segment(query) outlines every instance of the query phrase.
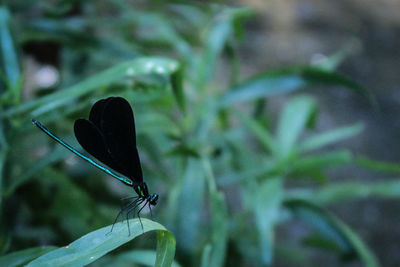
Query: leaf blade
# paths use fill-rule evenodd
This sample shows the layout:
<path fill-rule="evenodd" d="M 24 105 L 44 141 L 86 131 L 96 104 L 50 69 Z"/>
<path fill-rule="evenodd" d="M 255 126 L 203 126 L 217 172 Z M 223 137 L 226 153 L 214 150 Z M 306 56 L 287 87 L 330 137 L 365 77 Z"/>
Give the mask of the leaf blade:
<path fill-rule="evenodd" d="M 157 234 L 157 246 L 156 257 L 155 266 L 158 267 L 167 267 L 171 266 L 174 260 L 176 242 L 171 232 L 165 231 L 158 231 Z"/>
<path fill-rule="evenodd" d="M 278 222 L 279 212 L 283 198 L 283 179 L 280 177 L 271 177 L 264 181 L 255 188 L 249 188 L 252 193 L 247 201 L 247 205 L 250 205 L 254 212 L 256 227 L 258 232 L 260 253 L 262 262 L 268 265 L 272 264 L 273 260 L 273 255 L 275 243 L 275 235 L 274 229 L 277 222 Z"/>
<path fill-rule="evenodd" d="M 36 247 L 22 250 L 14 252 L 4 255 L 0 258 L 0 266 L 7 266 L 9 267 L 20 266 L 40 256 L 57 248 L 58 247 L 52 246 L 46 246 L 42 247 Z"/>
<path fill-rule="evenodd" d="M 314 99 L 310 97 L 306 96 L 302 96 L 293 98 L 286 104 L 282 113 L 280 117 L 276 134 L 276 140 L 278 149 L 276 151 L 276 156 L 281 159 L 288 157 L 294 150 L 295 145 L 300 135 L 306 126 L 316 108 L 316 103 Z"/>
<path fill-rule="evenodd" d="M 112 233 L 108 235 L 111 229 L 111 226 L 104 227 L 88 234 L 76 240 L 69 245 L 55 250 L 40 257 L 35 260 L 30 262 L 27 266 L 84 266 L 94 261 L 107 253 L 146 232 L 154 230 L 168 232 L 162 225 L 147 219 L 142 219 L 143 226 L 144 230 L 142 231 L 141 225 L 138 219 L 130 219 L 131 233 L 129 237 L 127 227 L 124 223 L 116 224 Z"/>
<path fill-rule="evenodd" d="M 364 96 L 373 104 L 375 104 L 375 100 L 367 89 L 355 82 L 336 72 L 325 70 L 317 67 L 305 66 L 293 67 L 283 68 L 258 74 L 251 77 L 234 87 L 220 99 L 220 105 L 224 107 L 234 104 L 258 99 L 299 90 L 308 86 L 321 85 L 338 85 L 347 88 Z"/>
<path fill-rule="evenodd" d="M 226 202 L 223 193 L 215 191 L 211 193 L 211 204 L 212 220 L 213 230 L 211 238 L 212 238 L 212 251 L 210 255 L 210 260 L 208 266 L 212 267 L 216 267 L 223 266 L 225 260 L 227 243 L 228 241 L 228 218 Z"/>
<path fill-rule="evenodd" d="M 15 107 L 13 107 L 3 112 L 0 117 L 10 117 L 31 111 L 36 108 L 43 110 L 40 114 L 36 114 L 36 116 L 43 114 L 41 113 L 49 112 L 66 104 L 70 101 L 81 96 L 89 93 L 101 87 L 107 86 L 123 78 L 133 78 L 137 76 L 152 74 L 166 74 L 170 75 L 176 72 L 180 67 L 179 63 L 174 60 L 165 58 L 149 57 L 143 57 L 122 63 L 93 75 L 78 83 L 70 87 L 31 101 L 27 102 Z"/>
<path fill-rule="evenodd" d="M 400 179 L 393 179 L 395 180 L 370 183 L 350 182 L 344 182 L 327 185 L 314 190 L 293 190 L 287 192 L 287 197 L 292 198 L 300 198 L 315 203 L 326 205 L 334 203 L 342 203 L 370 197 L 377 197 L 387 199 L 396 198 L 400 197 Z"/>
<path fill-rule="evenodd" d="M 355 125 L 341 127 L 333 130 L 316 135 L 305 140 L 299 144 L 298 148 L 301 152 L 305 152 L 319 148 L 345 139 L 350 138 L 354 136 L 359 134 L 364 128 L 363 124 L 359 123 L 353 124 Z"/>
<path fill-rule="evenodd" d="M 333 215 L 324 210 L 318 206 L 307 201 L 296 199 L 292 199 L 284 201 L 284 206 L 296 216 L 301 219 L 304 220 L 337 244 L 346 257 L 347 256 L 354 254 L 368 267 L 378 267 L 379 264 L 375 256 L 354 231 L 343 222 Z"/>
<path fill-rule="evenodd" d="M 7 82 L 11 88 L 15 88 L 18 86 L 19 82 L 21 76 L 19 63 L 18 58 L 17 49 L 10 30 L 11 18 L 10 12 L 3 5 L 0 9 L 0 54 L 3 61 L 1 64 L 2 70 L 4 67 L 5 74 L 7 78 Z"/>

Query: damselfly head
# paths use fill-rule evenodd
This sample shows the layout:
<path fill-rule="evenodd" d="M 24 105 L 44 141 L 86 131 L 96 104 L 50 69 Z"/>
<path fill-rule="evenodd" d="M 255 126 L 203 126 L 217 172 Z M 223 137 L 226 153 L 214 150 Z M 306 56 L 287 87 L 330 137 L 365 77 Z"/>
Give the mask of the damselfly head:
<path fill-rule="evenodd" d="M 153 194 L 150 198 L 150 199 L 149 201 L 150 205 L 155 206 L 157 203 L 159 196 L 158 194 Z"/>

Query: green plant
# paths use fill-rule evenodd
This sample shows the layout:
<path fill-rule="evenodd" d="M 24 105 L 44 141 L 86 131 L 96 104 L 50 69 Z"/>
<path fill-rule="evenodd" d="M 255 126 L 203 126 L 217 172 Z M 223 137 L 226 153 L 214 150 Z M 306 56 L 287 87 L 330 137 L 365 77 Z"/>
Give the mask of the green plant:
<path fill-rule="evenodd" d="M 71 135 L 72 123 L 77 117 L 86 115 L 91 105 L 100 98 L 111 95 L 119 95 L 129 99 L 134 106 L 138 135 L 138 145 L 142 157 L 144 173 L 152 189 L 161 195 L 155 218 L 165 226 L 145 220 L 145 226 L 158 231 L 156 254 L 148 249 L 150 241 L 139 238 L 98 261 L 98 265 L 133 263 L 152 264 L 156 258 L 157 266 L 170 266 L 175 250 L 175 235 L 177 248 L 175 260 L 183 265 L 222 266 L 228 261 L 238 264 L 269 265 L 284 252 L 289 261 L 307 263 L 307 258 L 279 249 L 287 244 L 276 237 L 276 226 L 293 218 L 302 220 L 318 230 L 303 240 L 307 245 L 334 251 L 345 259 L 356 258 L 368 266 L 379 266 L 375 256 L 350 227 L 322 207 L 328 203 L 373 195 L 398 198 L 400 192 L 387 190 L 394 187 L 387 182 L 370 185 L 354 183 L 333 184 L 325 174 L 328 168 L 354 163 L 354 155 L 347 149 L 325 150 L 327 146 L 359 134 L 363 127 L 359 123 L 315 134 L 313 129 L 318 118 L 317 101 L 310 95 L 291 95 L 282 109 L 275 127 L 266 108 L 269 97 L 299 91 L 316 85 L 325 86 L 338 85 L 362 94 L 373 101 L 366 89 L 333 70 L 340 62 L 338 54 L 315 66 L 300 66 L 267 71 L 246 79 L 240 77 L 237 43 L 243 35 L 242 21 L 255 13 L 247 8 L 232 8 L 220 5 L 207 5 L 157 1 L 145 3 L 138 10 L 134 4 L 115 0 L 95 5 L 88 2 L 63 1 L 59 6 L 37 0 L 25 6 L 17 2 L 10 3 L 11 14 L 4 5 L 0 11 L 1 30 L 2 62 L 0 145 L 1 204 L 2 212 L 1 250 L 3 254 L 44 243 L 63 246 L 71 241 L 86 248 L 84 241 L 97 239 L 104 247 L 96 248 L 88 254 L 85 250 L 60 258 L 78 265 L 87 264 L 135 237 L 127 237 L 122 224 L 114 236 L 119 243 L 113 243 L 104 234 L 104 229 L 94 230 L 111 222 L 118 209 L 118 197 L 133 193 L 124 189 L 116 189 L 110 178 L 79 163 L 66 163 L 74 157 L 37 131 L 30 123 L 32 117 L 38 118 L 78 148 Z M 26 44 L 48 42 L 56 47 L 61 78 L 58 85 L 27 100 L 22 99 L 22 74 L 16 54 Z M 53 264 L 65 250 L 52 247 L 39 247 L 0 256 L 0 261 L 9 264 Z M 220 79 L 220 57 L 226 58 L 225 67 L 230 67 L 230 78 Z M 287 183 L 305 181 L 317 187 L 297 186 L 287 188 Z M 225 196 L 237 191 L 234 204 L 230 204 Z M 14 42 L 11 33 L 11 21 L 15 22 Z M 373 161 L 363 160 L 364 165 L 377 166 Z M 305 131 L 314 134 L 304 138 Z M 46 155 L 42 156 L 41 147 L 45 149 Z M 141 249 L 131 251 L 133 245 Z M 93 258 L 86 257 L 93 252 Z"/>

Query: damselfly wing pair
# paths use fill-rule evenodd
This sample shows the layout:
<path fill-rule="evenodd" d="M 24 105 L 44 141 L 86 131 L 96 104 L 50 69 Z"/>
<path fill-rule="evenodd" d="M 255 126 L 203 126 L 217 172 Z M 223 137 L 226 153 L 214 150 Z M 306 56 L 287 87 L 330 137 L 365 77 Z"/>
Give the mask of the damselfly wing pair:
<path fill-rule="evenodd" d="M 79 119 L 75 121 L 74 128 L 75 135 L 80 145 L 92 156 L 105 165 L 101 165 L 90 158 L 84 155 L 48 130 L 45 126 L 38 121 L 33 119 L 32 122 L 40 129 L 53 139 L 89 163 L 134 189 L 137 195 L 123 199 L 128 202 L 123 205 L 112 226 L 111 231 L 120 215 L 126 212 L 126 217 L 128 224 L 128 230 L 130 236 L 129 219 L 129 214 L 137 214 L 143 230 L 143 225 L 140 219 L 140 213 L 147 205 L 151 211 L 151 207 L 156 205 L 159 197 L 158 194 L 150 194 L 147 186 L 143 179 L 143 177 L 140 160 L 136 144 L 136 137 L 134 115 L 132 109 L 127 100 L 120 97 L 110 97 L 98 101 L 94 104 L 90 111 L 89 119 Z"/>

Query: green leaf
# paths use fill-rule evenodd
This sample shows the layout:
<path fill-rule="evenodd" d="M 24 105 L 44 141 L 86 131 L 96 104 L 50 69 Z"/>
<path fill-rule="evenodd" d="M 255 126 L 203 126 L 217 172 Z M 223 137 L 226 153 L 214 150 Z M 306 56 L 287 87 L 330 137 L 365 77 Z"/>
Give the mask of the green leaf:
<path fill-rule="evenodd" d="M 7 117 L 19 115 L 25 112 L 31 111 L 33 109 L 38 108 L 42 111 L 33 111 L 37 116 L 65 105 L 71 101 L 79 97 L 99 89 L 101 87 L 107 86 L 122 79 L 139 77 L 145 75 L 151 74 L 166 75 L 170 75 L 179 70 L 179 63 L 173 60 L 165 58 L 147 57 L 143 58 L 138 58 L 128 62 L 122 63 L 118 65 L 94 75 L 73 86 L 25 103 L 15 107 L 10 108 L 0 115 L 0 117 Z M 179 86 L 176 81 L 173 86 Z"/>
<path fill-rule="evenodd" d="M 203 85 L 207 83 L 215 72 L 216 62 L 222 51 L 229 37 L 233 34 L 235 30 L 235 26 L 242 20 L 252 15 L 253 11 L 248 8 L 224 8 L 221 13 L 217 15 L 216 21 L 212 25 L 205 39 L 206 40 L 205 49 L 204 53 L 201 56 L 200 61 L 197 72 L 198 74 L 197 80 L 200 88 L 203 88 Z"/>
<path fill-rule="evenodd" d="M 210 206 L 211 204 L 212 228 L 213 228 L 211 237 L 212 241 L 212 250 L 210 254 L 209 263 L 205 266 L 215 267 L 224 266 L 224 264 L 228 239 L 228 220 L 227 207 L 224 195 L 220 192 L 212 192 L 211 195 Z"/>
<path fill-rule="evenodd" d="M 302 66 L 298 67 L 290 67 L 262 73 L 254 76 L 234 87 L 221 98 L 221 106 L 228 106 L 236 103 L 240 103 L 257 99 L 290 92 L 301 89 L 308 86 L 321 85 L 340 85 L 363 95 L 374 104 L 375 100 L 368 91 L 360 85 L 338 73 L 308 66 Z"/>
<path fill-rule="evenodd" d="M 0 266 L 14 267 L 15 266 L 21 266 L 36 258 L 57 248 L 58 247 L 50 246 L 46 246 L 42 247 L 38 247 L 26 249 L 10 253 L 6 255 L 0 257 Z"/>
<path fill-rule="evenodd" d="M 180 192 L 177 203 L 178 203 L 179 212 L 176 218 L 178 221 L 176 225 L 177 226 L 176 233 L 180 246 L 188 251 L 193 251 L 199 243 L 200 233 L 200 219 L 201 215 L 199 211 L 203 209 L 205 183 L 204 172 L 200 160 L 192 158 L 189 158 L 186 166 L 181 189 Z"/>
<path fill-rule="evenodd" d="M 324 70 L 330 71 L 334 71 L 335 70 L 343 63 L 346 58 L 356 50 L 358 45 L 358 41 L 356 40 L 351 40 L 349 43 L 345 44 L 346 45 L 337 52 L 316 63 L 315 66 L 316 66 Z"/>
<path fill-rule="evenodd" d="M 356 158 L 356 163 L 361 166 L 368 168 L 368 169 L 377 171 L 382 172 L 396 173 L 400 173 L 400 163 L 393 163 L 381 161 L 374 160 L 364 156 L 360 156 Z"/>
<path fill-rule="evenodd" d="M 215 267 L 223 266 L 225 258 L 226 250 L 228 239 L 228 219 L 227 206 L 224 195 L 223 193 L 217 191 L 214 173 L 210 159 L 204 154 L 202 158 L 203 167 L 208 186 L 208 190 L 210 195 L 211 217 L 212 222 L 212 226 L 211 245 L 208 243 L 203 251 L 202 265 L 208 266 Z M 212 251 L 208 253 L 206 248 L 210 245 L 212 247 Z"/>
<path fill-rule="evenodd" d="M 124 265 L 134 264 L 138 264 L 148 266 L 153 266 L 155 265 L 156 257 L 156 251 L 150 250 L 136 250 L 134 251 L 124 252 L 112 257 L 111 258 L 110 265 L 111 263 L 115 264 L 116 262 L 120 262 L 126 264 Z M 171 266 L 174 267 L 178 267 L 181 265 L 177 264 L 179 263 L 173 262 Z"/>
<path fill-rule="evenodd" d="M 276 135 L 276 148 L 277 157 L 281 159 L 287 158 L 290 154 L 294 152 L 296 142 L 305 128 L 307 124 L 311 118 L 316 109 L 316 103 L 313 98 L 305 96 L 300 96 L 291 99 L 285 106 L 283 111 L 280 117 Z"/>
<path fill-rule="evenodd" d="M 291 190 L 287 192 L 287 196 L 291 198 L 299 198 L 323 205 L 327 205 L 329 204 L 353 201 L 359 199 L 369 198 L 374 197 L 387 199 L 396 198 L 400 198 L 400 179 L 395 179 L 395 180 L 380 182 L 369 183 L 351 182 L 344 182 L 326 185 L 316 189 L 310 190 L 312 189 Z"/>
<path fill-rule="evenodd" d="M 261 123 L 254 119 L 239 112 L 237 112 L 237 114 L 242 122 L 248 127 L 257 138 L 267 151 L 269 151 L 275 154 L 277 149 L 276 144 L 274 138 L 265 127 L 261 125 Z"/>
<path fill-rule="evenodd" d="M 2 60 L 0 69 L 4 70 L 7 80 L 8 85 L 12 88 L 18 87 L 20 79 L 21 74 L 20 69 L 18 58 L 17 49 L 10 31 L 11 17 L 8 9 L 1 5 L 0 10 L 0 57 Z"/>
<path fill-rule="evenodd" d="M 324 169 L 328 167 L 349 163 L 352 161 L 352 154 L 347 150 L 341 150 L 335 151 L 325 153 L 321 153 L 317 155 L 308 156 L 304 156 L 294 159 L 291 172 L 298 172 L 302 173 L 313 170 L 318 169 Z"/>
<path fill-rule="evenodd" d="M 168 15 L 162 14 L 158 12 L 152 12 L 139 10 L 134 7 L 129 8 L 129 12 L 125 12 L 128 7 L 125 5 L 121 5 L 122 8 L 126 15 L 125 19 L 125 23 L 129 23 L 136 28 L 136 38 L 143 43 L 142 46 L 150 45 L 154 45 L 160 50 L 160 44 L 168 45 L 187 60 L 193 57 L 193 53 L 192 48 L 186 41 L 177 31 L 174 25 L 173 18 Z M 96 20 L 97 26 L 102 27 L 105 22 L 100 20 Z M 107 19 L 112 23 L 116 20 L 112 16 Z M 191 16 L 191 23 L 194 18 Z M 168 9 L 172 7 L 169 5 Z"/>
<path fill-rule="evenodd" d="M 203 249 L 202 253 L 201 262 L 201 267 L 208 267 L 209 265 L 211 252 L 212 250 L 212 246 L 210 244 L 206 244 Z"/>
<path fill-rule="evenodd" d="M 170 266 L 173 260 L 175 249 L 175 240 L 172 234 L 165 229 L 162 225 L 144 218 L 142 220 L 144 230 L 143 231 L 138 218 L 129 220 L 130 230 L 131 235 L 129 237 L 127 223 L 116 223 L 113 230 L 110 234 L 111 225 L 92 232 L 84 236 L 64 247 L 55 250 L 42 256 L 31 262 L 26 266 L 84 266 L 92 262 L 113 250 L 139 236 L 147 232 L 157 230 L 157 247 L 156 266 Z"/>
<path fill-rule="evenodd" d="M 184 92 L 183 87 L 183 74 L 184 76 L 183 69 L 181 68 L 173 73 L 172 72 L 171 79 L 171 84 L 174 95 L 179 106 L 184 113 L 186 110 L 186 101 Z"/>
<path fill-rule="evenodd" d="M 340 252 L 340 248 L 338 247 L 336 243 L 331 240 L 330 239 L 318 234 L 314 234 L 316 233 L 309 235 L 305 238 L 302 241 L 302 243 L 308 246 L 309 246 L 334 252 L 338 253 Z"/>
<path fill-rule="evenodd" d="M 156 259 L 155 266 L 158 267 L 167 267 L 171 266 L 174 259 L 176 243 L 175 239 L 171 232 L 167 231 L 158 231 L 157 234 L 157 244 Z"/>
<path fill-rule="evenodd" d="M 283 199 L 283 179 L 279 177 L 275 177 L 264 180 L 261 184 L 256 185 L 254 182 L 247 192 L 246 197 L 250 199 L 246 202 L 250 209 L 253 209 L 257 231 L 258 231 L 259 240 L 259 244 L 261 252 L 262 262 L 269 265 L 273 263 L 274 242 L 275 244 L 274 228 L 278 221 L 279 213 L 281 207 L 281 203 Z"/>
<path fill-rule="evenodd" d="M 284 206 L 295 216 L 300 219 L 303 220 L 323 234 L 326 237 L 336 244 L 344 256 L 348 257 L 354 255 L 360 259 L 365 266 L 370 267 L 376 267 L 380 265 L 374 255 L 353 230 L 333 215 L 319 207 L 307 201 L 296 199 L 292 199 L 284 201 Z"/>
<path fill-rule="evenodd" d="M 353 125 L 339 128 L 313 136 L 305 140 L 299 144 L 298 149 L 299 151 L 304 152 L 320 148 L 327 145 L 349 138 L 359 134 L 364 128 L 362 124 L 358 123 Z"/>
<path fill-rule="evenodd" d="M 210 99 L 207 103 L 206 101 L 202 106 L 201 113 L 197 116 L 200 122 L 198 124 L 195 135 L 196 141 L 196 142 L 200 143 L 204 143 L 208 140 L 210 132 L 214 129 L 213 128 L 214 124 L 218 116 L 218 113 L 216 105 L 214 99 Z"/>
<path fill-rule="evenodd" d="M 6 164 L 7 156 L 9 148 L 9 146 L 7 142 L 5 133 L 4 128 L 4 120 L 0 120 L 0 207 L 2 207 L 3 203 L 3 195 L 4 187 L 3 189 L 4 180 L 4 176 L 5 172 L 4 172 Z M 2 239 L 1 237 L 0 240 Z"/>

